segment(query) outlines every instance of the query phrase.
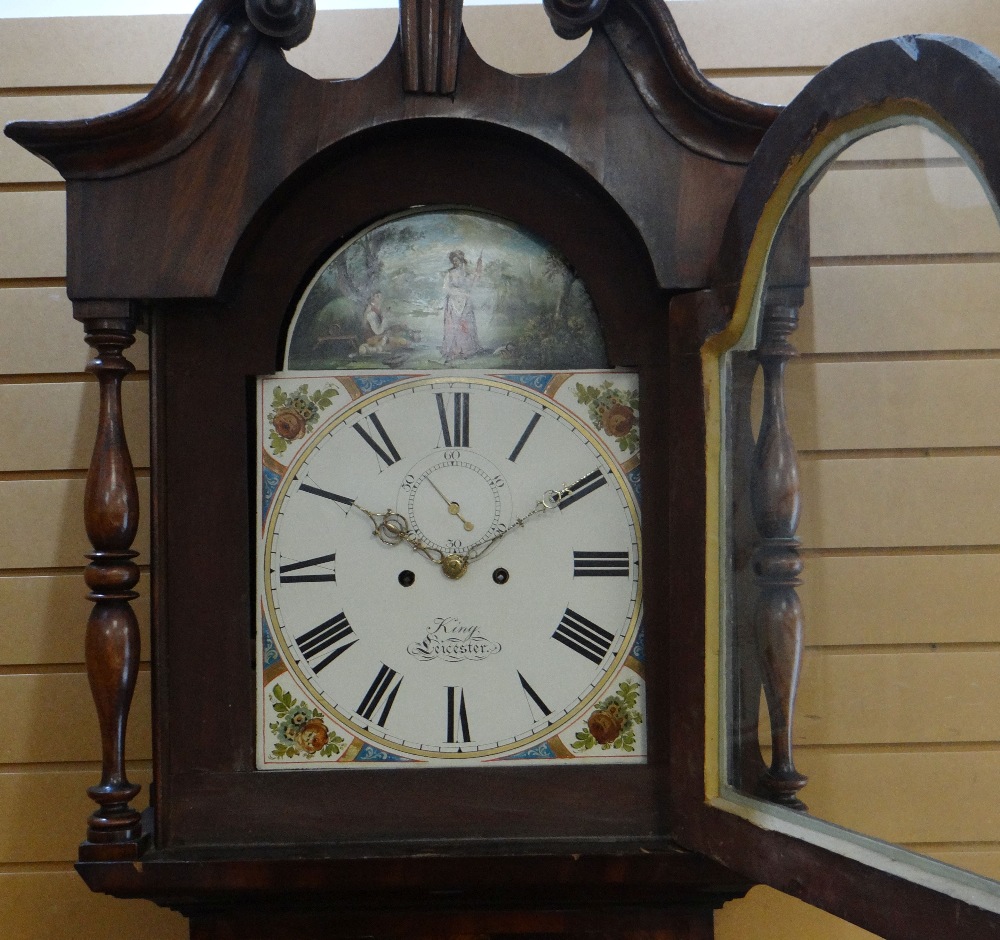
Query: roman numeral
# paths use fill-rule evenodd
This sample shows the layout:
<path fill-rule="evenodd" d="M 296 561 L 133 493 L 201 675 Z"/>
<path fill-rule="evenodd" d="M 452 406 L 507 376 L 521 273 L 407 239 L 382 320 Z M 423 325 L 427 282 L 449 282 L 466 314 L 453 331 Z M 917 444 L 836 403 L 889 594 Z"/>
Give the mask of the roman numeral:
<path fill-rule="evenodd" d="M 319 488 L 309 484 L 303 483 L 300 487 L 300 491 L 321 497 L 341 504 L 348 508 L 353 505 L 354 499 L 340 495 L 336 493 Z"/>
<path fill-rule="evenodd" d="M 295 639 L 304 658 L 307 662 L 323 654 L 327 654 L 317 663 L 309 662 L 315 674 L 320 672 L 358 641 L 344 613 L 342 612 Z"/>
<path fill-rule="evenodd" d="M 402 459 L 396 449 L 381 423 L 377 415 L 373 414 L 367 418 L 385 446 L 385 450 L 360 423 L 355 423 L 352 427 L 371 448 L 386 466 L 390 466 Z"/>
<path fill-rule="evenodd" d="M 540 414 L 536 413 L 532 417 L 508 458 L 509 462 L 515 462 L 520 454 L 539 421 L 541 416 Z"/>
<path fill-rule="evenodd" d="M 445 401 L 445 393 L 435 393 L 437 408 L 441 426 L 444 447 L 470 447 L 469 422 L 469 392 L 453 393 L 453 407 L 450 421 Z"/>
<path fill-rule="evenodd" d="M 629 551 L 574 551 L 574 577 L 629 577 Z"/>
<path fill-rule="evenodd" d="M 401 684 L 402 677 L 389 667 L 383 664 L 359 706 L 358 713 L 365 719 L 370 721 L 380 705 L 383 706 L 376 723 L 384 727 Z"/>
<path fill-rule="evenodd" d="M 471 739 L 463 689 L 459 687 L 447 687 L 447 743 L 471 742 Z"/>
<path fill-rule="evenodd" d="M 333 570 L 336 554 L 332 554 L 279 566 L 280 584 L 311 582 L 336 582 L 335 570 Z M 295 572 L 312 567 L 318 567 L 328 565 L 331 570 L 319 573 L 291 574 L 291 572 Z"/>
<path fill-rule="evenodd" d="M 547 718 L 552 712 L 537 693 L 518 670 L 518 678 L 528 700 Z"/>
<path fill-rule="evenodd" d="M 571 504 L 603 486 L 607 481 L 599 468 L 569 487 L 569 494 L 561 499 L 558 504 L 560 510 L 564 509 Z"/>
<path fill-rule="evenodd" d="M 596 664 L 600 664 L 608 652 L 614 639 L 614 635 L 572 610 L 567 608 L 560 623 L 552 637 L 575 652 Z"/>

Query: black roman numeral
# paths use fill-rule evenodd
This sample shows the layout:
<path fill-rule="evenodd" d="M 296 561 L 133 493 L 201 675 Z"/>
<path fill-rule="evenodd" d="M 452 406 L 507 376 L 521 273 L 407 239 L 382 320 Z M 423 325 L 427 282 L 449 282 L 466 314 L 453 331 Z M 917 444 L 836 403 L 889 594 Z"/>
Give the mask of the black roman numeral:
<path fill-rule="evenodd" d="M 360 423 L 355 423 L 352 427 L 371 448 L 387 467 L 397 462 L 401 459 L 399 454 L 384 428 L 380 420 L 376 414 L 371 414 L 368 419 L 385 446 L 384 449 Z"/>
<path fill-rule="evenodd" d="M 319 488 L 309 484 L 303 483 L 300 487 L 300 491 L 328 499 L 343 505 L 348 508 L 353 505 L 355 499 L 340 495 L 336 493 Z"/>
<path fill-rule="evenodd" d="M 629 551 L 574 551 L 574 577 L 629 577 Z"/>
<path fill-rule="evenodd" d="M 391 668 L 383 664 L 359 706 L 358 713 L 365 719 L 370 721 L 380 705 L 384 705 L 376 723 L 384 727 L 401 684 L 402 677 Z"/>
<path fill-rule="evenodd" d="M 592 492 L 604 486 L 607 481 L 599 468 L 569 487 L 569 494 L 561 499 L 558 504 L 559 510 L 563 509 Z"/>
<path fill-rule="evenodd" d="M 446 687 L 447 695 L 447 743 L 471 742 L 471 739 L 463 689 L 459 687 Z"/>
<path fill-rule="evenodd" d="M 316 582 L 336 582 L 334 565 L 336 553 L 326 555 L 302 561 L 281 565 L 279 569 L 280 583 L 284 584 L 293 583 Z M 307 568 L 327 566 L 329 570 L 316 573 L 291 574 Z"/>
<path fill-rule="evenodd" d="M 515 462 L 520 454 L 539 421 L 541 416 L 540 414 L 536 413 L 532 417 L 508 458 L 509 461 Z"/>
<path fill-rule="evenodd" d="M 296 642 L 304 658 L 307 662 L 325 653 L 326 655 L 317 663 L 309 662 L 315 674 L 320 672 L 358 641 L 343 611 L 297 638 Z"/>
<path fill-rule="evenodd" d="M 535 690 L 531 686 L 519 671 L 517 674 L 521 685 L 530 703 L 533 703 L 542 714 L 547 718 L 551 713 L 551 711 Z"/>
<path fill-rule="evenodd" d="M 552 637 L 575 652 L 596 664 L 600 664 L 609 651 L 614 638 L 612 634 L 571 609 L 567 608 L 560 623 Z"/>
<path fill-rule="evenodd" d="M 445 401 L 445 393 L 435 393 L 437 408 L 441 426 L 444 447 L 470 447 L 469 420 L 469 393 L 465 392 L 453 393 L 453 406 L 450 420 Z"/>

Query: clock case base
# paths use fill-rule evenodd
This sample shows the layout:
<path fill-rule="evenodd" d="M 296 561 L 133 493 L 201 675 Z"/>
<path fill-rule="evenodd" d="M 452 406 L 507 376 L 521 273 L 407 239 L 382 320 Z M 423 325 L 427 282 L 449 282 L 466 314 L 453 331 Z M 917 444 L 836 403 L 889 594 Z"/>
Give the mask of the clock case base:
<path fill-rule="evenodd" d="M 147 898 L 190 917 L 192 940 L 232 938 L 271 940 L 276 936 L 294 936 L 299 940 L 367 937 L 484 940 L 509 936 L 551 936 L 606 937 L 621 940 L 712 940 L 713 912 L 725 902 L 743 896 L 752 884 L 704 857 L 664 842 L 644 845 L 560 845 L 498 846 L 426 845 L 408 855 L 387 853 L 384 846 L 366 845 L 317 847 L 308 855 L 300 849 L 277 848 L 249 859 L 241 849 L 192 849 L 186 852 L 135 849 L 141 860 L 81 861 L 75 866 L 91 889 L 124 898 Z"/>

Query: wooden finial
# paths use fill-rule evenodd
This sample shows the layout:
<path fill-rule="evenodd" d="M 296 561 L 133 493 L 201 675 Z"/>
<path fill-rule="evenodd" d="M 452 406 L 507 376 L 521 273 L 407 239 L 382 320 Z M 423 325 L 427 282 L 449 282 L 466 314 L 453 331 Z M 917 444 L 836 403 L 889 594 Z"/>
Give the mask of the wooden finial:
<path fill-rule="evenodd" d="M 315 0 L 244 0 L 247 17 L 258 31 L 269 37 L 276 39 L 283 48 L 291 49 L 305 41 L 311 32 L 316 12 Z"/>
<path fill-rule="evenodd" d="M 543 0 L 543 6 L 555 33 L 561 38 L 569 40 L 580 38 L 602 15 L 611 0 Z"/>

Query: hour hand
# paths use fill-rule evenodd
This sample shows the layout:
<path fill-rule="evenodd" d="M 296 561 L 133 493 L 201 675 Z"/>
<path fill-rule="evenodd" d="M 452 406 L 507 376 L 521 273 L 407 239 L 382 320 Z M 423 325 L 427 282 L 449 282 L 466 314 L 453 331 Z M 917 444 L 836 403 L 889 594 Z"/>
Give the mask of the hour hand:
<path fill-rule="evenodd" d="M 390 509 L 380 512 L 373 511 L 354 503 L 354 507 L 368 517 L 373 527 L 373 534 L 386 545 L 392 546 L 405 542 L 432 562 L 436 564 L 442 564 L 443 553 L 423 543 L 411 530 L 405 518 L 400 514 Z"/>

